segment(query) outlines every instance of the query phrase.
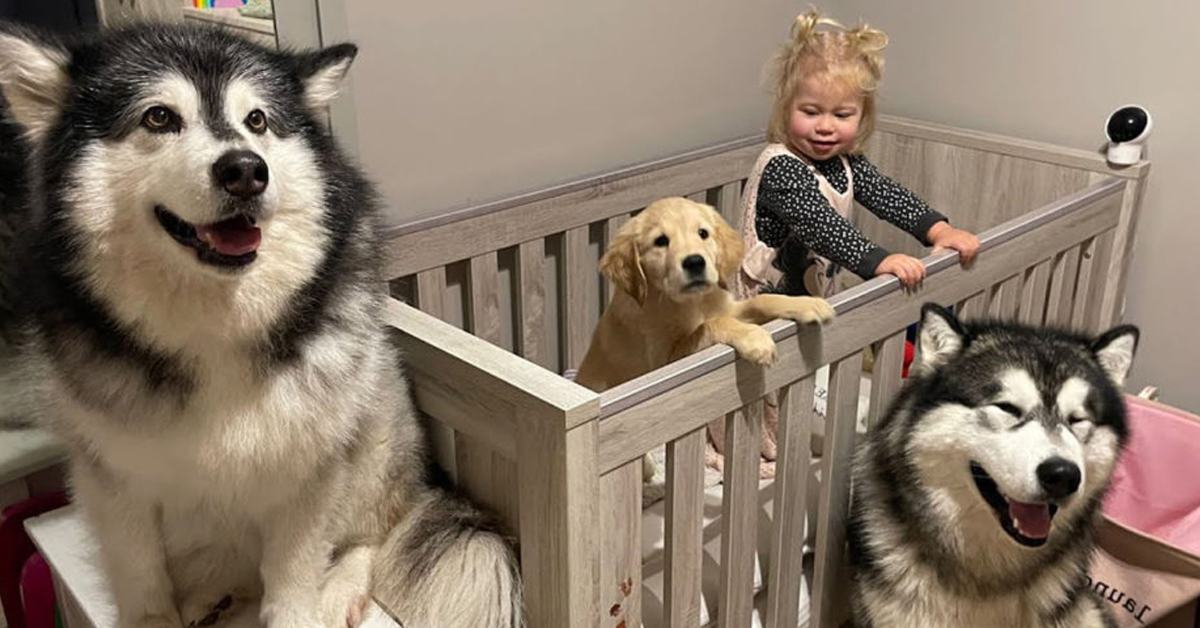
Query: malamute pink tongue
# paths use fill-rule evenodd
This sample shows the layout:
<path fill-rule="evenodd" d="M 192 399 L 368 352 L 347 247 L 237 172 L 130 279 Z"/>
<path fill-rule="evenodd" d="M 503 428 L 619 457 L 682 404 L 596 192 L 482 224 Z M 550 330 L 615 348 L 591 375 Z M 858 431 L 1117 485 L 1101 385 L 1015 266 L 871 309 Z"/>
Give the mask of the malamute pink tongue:
<path fill-rule="evenodd" d="M 240 256 L 256 251 L 261 241 L 261 231 L 246 217 L 240 216 L 207 225 L 196 226 L 197 237 L 219 253 L 229 256 Z"/>
<path fill-rule="evenodd" d="M 1043 539 L 1048 537 L 1051 525 L 1051 519 L 1048 504 L 1043 503 L 1039 504 L 1023 503 L 1008 499 L 1009 513 L 1020 534 L 1031 539 Z"/>

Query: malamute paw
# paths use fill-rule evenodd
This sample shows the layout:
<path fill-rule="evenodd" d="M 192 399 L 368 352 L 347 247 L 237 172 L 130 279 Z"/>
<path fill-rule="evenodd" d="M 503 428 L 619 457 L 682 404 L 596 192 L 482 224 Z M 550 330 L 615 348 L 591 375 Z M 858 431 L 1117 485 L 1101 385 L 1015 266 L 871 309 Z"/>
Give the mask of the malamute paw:
<path fill-rule="evenodd" d="M 835 315 L 834 309 L 825 299 L 814 297 L 790 297 L 791 305 L 780 317 L 803 323 L 820 323 L 827 322 L 833 319 Z"/>
<path fill-rule="evenodd" d="M 760 327 L 755 327 L 730 343 L 740 357 L 761 366 L 770 366 L 776 361 L 777 353 L 775 342 L 769 333 Z"/>

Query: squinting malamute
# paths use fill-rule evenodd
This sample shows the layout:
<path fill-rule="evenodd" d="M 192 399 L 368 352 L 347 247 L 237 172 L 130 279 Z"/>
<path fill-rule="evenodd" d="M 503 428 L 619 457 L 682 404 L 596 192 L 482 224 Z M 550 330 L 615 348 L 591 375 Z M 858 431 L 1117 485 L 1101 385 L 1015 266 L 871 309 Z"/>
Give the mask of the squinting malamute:
<path fill-rule="evenodd" d="M 857 456 L 850 542 L 855 571 L 854 614 L 859 628 L 1080 628 L 1112 625 L 1105 608 L 1086 586 L 1085 572 L 1094 547 L 1092 525 L 1126 435 L 1124 404 L 1119 389 L 1131 364 L 1138 337 L 1137 328 L 1121 325 L 1095 338 L 1010 324 L 961 322 L 938 305 L 924 307 L 920 341 L 920 366 Z"/>
<path fill-rule="evenodd" d="M 260 618 L 268 627 L 338 626 L 356 622 L 370 591 L 411 628 L 516 626 L 522 621 L 514 552 L 477 509 L 430 484 L 425 443 L 394 351 L 378 321 L 382 301 L 375 197 L 318 122 L 357 52 L 351 44 L 301 54 L 270 51 L 217 30 L 175 26 L 142 26 L 69 43 L 0 24 L 0 89 L 23 140 L 18 144 L 7 124 L 2 171 L 25 172 L 26 178 L 2 186 L 6 271 L 0 278 L 1 414 L 51 402 L 42 419 L 68 443 L 74 492 L 94 527 L 123 628 L 205 625 L 261 602 Z"/>

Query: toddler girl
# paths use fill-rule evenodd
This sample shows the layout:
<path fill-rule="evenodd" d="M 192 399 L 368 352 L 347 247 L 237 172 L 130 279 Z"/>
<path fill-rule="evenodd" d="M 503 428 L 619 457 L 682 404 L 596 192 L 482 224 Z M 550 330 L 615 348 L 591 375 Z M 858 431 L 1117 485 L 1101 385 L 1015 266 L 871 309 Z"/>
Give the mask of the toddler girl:
<path fill-rule="evenodd" d="M 892 254 L 869 240 L 847 220 L 853 200 L 930 246 L 957 250 L 965 264 L 976 254 L 980 242 L 972 233 L 951 226 L 946 219 L 910 191 L 877 171 L 860 151 L 875 123 L 875 92 L 881 77 L 886 34 L 864 25 L 851 30 L 812 11 L 796 18 L 790 39 L 777 58 L 775 98 L 768 130 L 769 146 L 762 152 L 748 181 L 743 198 L 743 236 L 747 249 L 739 279 L 742 298 L 764 291 L 798 295 L 828 296 L 833 292 L 835 273 L 843 267 L 864 278 L 893 273 L 906 287 L 922 281 L 926 269 L 918 259 L 902 254 Z"/>
<path fill-rule="evenodd" d="M 963 264 L 972 261 L 980 242 L 972 233 L 951 226 L 944 217 L 907 189 L 879 172 L 860 151 L 875 126 L 875 92 L 881 78 L 886 34 L 864 25 L 851 30 L 812 11 L 796 18 L 789 41 L 776 58 L 775 98 L 768 129 L 768 146 L 759 157 L 742 196 L 744 256 L 736 287 L 740 299 L 765 292 L 826 297 L 834 293 L 838 269 L 846 268 L 865 279 L 884 274 L 896 275 L 905 286 L 915 286 L 926 276 L 923 262 L 911 256 L 891 253 L 869 240 L 847 220 L 854 201 L 928 245 L 959 251 Z M 765 460 L 761 473 L 765 478 L 774 474 L 778 409 L 774 395 L 766 395 L 762 449 Z M 708 464 L 721 468 L 724 445 L 724 421 L 717 420 L 708 426 L 713 448 L 708 451 Z"/>

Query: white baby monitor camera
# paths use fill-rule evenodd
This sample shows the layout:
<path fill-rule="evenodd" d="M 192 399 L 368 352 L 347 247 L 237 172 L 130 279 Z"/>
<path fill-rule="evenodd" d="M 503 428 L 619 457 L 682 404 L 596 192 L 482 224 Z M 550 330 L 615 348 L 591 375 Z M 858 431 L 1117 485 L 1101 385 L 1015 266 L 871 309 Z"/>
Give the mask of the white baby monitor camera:
<path fill-rule="evenodd" d="M 1107 119 L 1105 130 L 1108 141 L 1107 158 L 1110 163 L 1120 165 L 1133 165 L 1141 159 L 1144 145 L 1152 130 L 1152 118 L 1146 108 L 1136 105 L 1126 105 L 1113 112 Z"/>

